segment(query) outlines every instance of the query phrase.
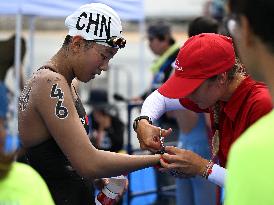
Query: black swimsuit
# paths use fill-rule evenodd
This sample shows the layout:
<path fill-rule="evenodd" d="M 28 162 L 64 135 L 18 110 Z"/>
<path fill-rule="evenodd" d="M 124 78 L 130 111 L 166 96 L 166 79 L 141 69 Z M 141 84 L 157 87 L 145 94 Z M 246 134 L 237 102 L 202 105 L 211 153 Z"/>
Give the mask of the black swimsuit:
<path fill-rule="evenodd" d="M 29 163 L 33 168 L 37 170 L 44 179 L 48 186 L 56 205 L 94 205 L 94 192 L 92 182 L 88 181 L 77 174 L 75 170 L 73 170 L 69 161 L 63 153 L 53 138 L 50 139 L 40 144 L 33 147 L 28 148 L 26 155 Z M 89 129 L 87 117 L 83 106 L 78 96 L 78 98 L 75 103 L 76 108 L 80 119 L 88 134 L 88 129 Z M 48 67 L 42 67 L 42 69 L 52 69 Z"/>

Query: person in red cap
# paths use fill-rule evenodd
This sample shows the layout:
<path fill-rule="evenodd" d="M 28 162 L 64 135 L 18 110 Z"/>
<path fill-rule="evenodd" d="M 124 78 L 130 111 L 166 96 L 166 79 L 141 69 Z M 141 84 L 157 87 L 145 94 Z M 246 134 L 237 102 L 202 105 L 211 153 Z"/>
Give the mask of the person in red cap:
<path fill-rule="evenodd" d="M 205 33 L 189 38 L 180 50 L 176 60 L 176 69 L 174 74 L 156 91 L 149 96 L 145 101 L 142 107 L 141 116 L 134 121 L 134 129 L 137 133 L 141 148 L 153 151 L 161 150 L 167 152 L 162 155 L 161 164 L 164 171 L 169 170 L 174 174 L 181 177 L 195 176 L 199 175 L 206 178 L 220 186 L 224 185 L 226 173 L 225 167 L 229 150 L 234 141 L 252 124 L 264 115 L 272 110 L 272 103 L 270 94 L 265 84 L 255 81 L 248 75 L 244 72 L 244 68 L 236 58 L 231 38 L 217 34 Z M 207 160 L 196 154 L 194 152 L 169 146 L 163 147 L 162 139 L 171 133 L 171 129 L 166 130 L 152 125 L 152 122 L 168 110 L 181 109 L 186 108 L 198 112 L 209 112 L 211 116 L 211 125 L 214 136 L 212 136 L 212 160 Z M 215 158 L 218 158 L 220 165 L 214 164 Z"/>

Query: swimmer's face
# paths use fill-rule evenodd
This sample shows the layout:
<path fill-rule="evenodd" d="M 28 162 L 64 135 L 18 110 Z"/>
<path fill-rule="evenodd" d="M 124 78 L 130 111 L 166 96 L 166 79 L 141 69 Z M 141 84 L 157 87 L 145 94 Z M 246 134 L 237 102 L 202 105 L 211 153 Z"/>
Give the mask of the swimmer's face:
<path fill-rule="evenodd" d="M 102 71 L 107 71 L 109 62 L 114 56 L 118 51 L 118 49 L 117 48 L 113 48 L 95 43 L 96 42 L 88 42 L 88 43 L 84 40 L 83 39 L 79 42 L 80 44 L 80 48 L 82 49 L 77 49 L 78 51 L 77 55 L 77 59 L 75 59 L 75 66 L 74 73 L 78 80 L 82 81 L 83 82 L 87 82 L 92 79 L 95 78 L 96 75 L 100 75 Z"/>

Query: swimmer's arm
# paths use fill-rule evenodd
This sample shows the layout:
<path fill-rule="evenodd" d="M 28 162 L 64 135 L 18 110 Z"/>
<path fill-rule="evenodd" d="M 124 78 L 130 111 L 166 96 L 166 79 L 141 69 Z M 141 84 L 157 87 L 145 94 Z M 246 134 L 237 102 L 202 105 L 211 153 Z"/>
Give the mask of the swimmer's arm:
<path fill-rule="evenodd" d="M 133 171 L 146 167 L 156 165 L 159 161 L 160 155 L 136 156 L 131 156 L 124 154 L 120 154 L 97 150 L 90 142 L 83 126 L 80 121 L 76 110 L 74 106 L 73 100 L 70 89 L 65 79 L 58 74 L 54 73 L 49 79 L 41 79 L 36 89 L 34 89 L 34 94 L 35 108 L 45 123 L 49 131 L 63 152 L 67 157 L 76 171 L 81 175 L 88 178 L 96 178 L 114 176 Z"/>

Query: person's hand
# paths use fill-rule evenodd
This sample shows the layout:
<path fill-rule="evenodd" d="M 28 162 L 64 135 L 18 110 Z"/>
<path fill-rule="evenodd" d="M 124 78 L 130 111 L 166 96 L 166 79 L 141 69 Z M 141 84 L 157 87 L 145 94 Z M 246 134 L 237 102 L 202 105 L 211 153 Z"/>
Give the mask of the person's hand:
<path fill-rule="evenodd" d="M 103 189 L 105 185 L 106 186 L 109 182 L 109 178 L 102 178 L 100 179 L 95 179 L 94 182 L 93 181 L 95 187 L 99 190 Z"/>
<path fill-rule="evenodd" d="M 119 200 L 121 196 L 125 193 L 128 187 L 128 180 L 126 177 L 122 179 L 111 178 L 107 178 L 95 179 L 93 183 L 94 183 L 95 187 L 99 190 L 101 190 L 107 185 L 110 183 L 114 183 L 120 187 L 121 188 L 118 194 L 117 200 Z"/>
<path fill-rule="evenodd" d="M 117 196 L 116 199 L 117 202 L 120 201 L 120 200 L 125 192 L 127 191 L 128 187 L 128 180 L 129 179 L 125 178 L 122 180 L 122 184 L 123 190 L 118 194 L 118 198 Z"/>
<path fill-rule="evenodd" d="M 162 165 L 161 171 L 168 172 L 174 172 L 178 174 L 178 176 L 182 175 L 182 177 L 193 176 L 199 175 L 202 176 L 205 170 L 208 163 L 208 160 L 205 159 L 201 157 L 197 154 L 191 151 L 183 149 L 181 149 L 171 146 L 167 146 L 165 150 L 167 153 L 163 154 L 161 160 L 160 158 L 161 167 Z"/>
<path fill-rule="evenodd" d="M 149 150 L 153 152 L 156 152 L 160 150 L 161 149 L 160 136 L 160 132 L 161 128 L 150 124 L 149 123 L 147 120 L 143 119 L 138 122 L 138 126 L 136 132 L 137 132 L 137 136 L 140 144 L 141 149 L 145 150 Z M 162 129 L 161 133 L 163 137 L 166 137 L 170 135 L 172 131 L 172 130 L 170 127 L 168 130 L 164 129 Z"/>

